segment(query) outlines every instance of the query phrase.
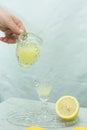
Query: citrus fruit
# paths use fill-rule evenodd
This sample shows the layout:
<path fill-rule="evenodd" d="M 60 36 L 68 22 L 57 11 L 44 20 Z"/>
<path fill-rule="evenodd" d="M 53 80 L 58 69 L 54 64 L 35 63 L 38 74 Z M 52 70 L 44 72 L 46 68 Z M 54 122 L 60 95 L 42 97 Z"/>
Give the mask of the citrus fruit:
<path fill-rule="evenodd" d="M 74 120 L 78 115 L 80 107 L 79 103 L 75 97 L 71 96 L 62 96 L 58 101 L 57 99 L 56 106 L 56 112 L 61 119 L 68 120 L 69 121 L 70 120 Z"/>
<path fill-rule="evenodd" d="M 40 127 L 34 126 L 30 127 L 29 127 L 24 130 L 45 130 L 45 129 Z"/>
<path fill-rule="evenodd" d="M 77 128 L 73 128 L 73 130 L 87 130 L 87 127 L 75 127 Z"/>

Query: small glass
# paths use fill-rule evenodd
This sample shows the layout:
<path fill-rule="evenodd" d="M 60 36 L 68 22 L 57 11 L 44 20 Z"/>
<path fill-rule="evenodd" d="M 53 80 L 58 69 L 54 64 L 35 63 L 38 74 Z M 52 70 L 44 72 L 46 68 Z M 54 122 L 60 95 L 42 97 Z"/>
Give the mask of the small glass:
<path fill-rule="evenodd" d="M 18 62 L 21 67 L 23 67 L 27 68 L 32 66 L 37 60 L 40 55 L 41 51 L 41 49 L 42 39 L 34 34 L 32 33 L 23 32 L 21 35 L 19 35 L 17 42 L 16 54 L 17 56 Z"/>
<path fill-rule="evenodd" d="M 42 122 L 48 122 L 53 120 L 52 117 L 52 113 L 51 113 L 49 108 L 48 107 L 48 102 L 49 96 L 51 92 L 52 88 L 52 86 L 49 81 L 43 79 L 39 81 L 38 80 L 34 80 L 35 85 L 35 89 L 38 95 L 42 105 L 40 106 L 42 106 L 40 111 L 39 112 L 40 113 L 38 117 L 37 118 L 38 122 L 44 121 Z M 36 113 L 37 115 L 38 113 L 38 112 Z"/>

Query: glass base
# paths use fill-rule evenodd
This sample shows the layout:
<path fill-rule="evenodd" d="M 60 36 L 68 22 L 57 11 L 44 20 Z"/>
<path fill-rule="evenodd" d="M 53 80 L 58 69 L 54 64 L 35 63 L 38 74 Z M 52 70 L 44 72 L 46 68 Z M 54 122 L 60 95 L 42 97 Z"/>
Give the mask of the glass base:
<path fill-rule="evenodd" d="M 51 128 L 56 128 L 54 129 L 58 128 L 61 128 L 73 126 L 78 124 L 79 119 L 77 117 L 75 120 L 71 121 L 64 121 L 59 118 L 54 114 L 50 115 L 49 118 L 44 118 L 44 120 L 40 118 L 39 118 L 41 113 L 37 113 L 37 114 L 33 112 L 30 112 L 25 114 L 21 114 L 13 113 L 15 114 L 8 115 L 7 121 L 12 124 L 22 126 L 28 127 L 31 126 L 37 126 L 37 125 L 41 127 L 53 129 Z"/>

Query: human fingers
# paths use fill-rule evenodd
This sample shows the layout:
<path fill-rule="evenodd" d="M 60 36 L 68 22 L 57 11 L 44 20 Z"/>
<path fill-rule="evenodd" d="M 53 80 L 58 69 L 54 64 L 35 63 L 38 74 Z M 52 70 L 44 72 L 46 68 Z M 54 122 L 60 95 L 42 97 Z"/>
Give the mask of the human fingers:
<path fill-rule="evenodd" d="M 8 29 L 5 33 L 5 36 L 0 38 L 1 41 L 8 43 L 16 43 L 16 41 L 18 37 L 19 36 L 13 33 L 9 30 Z"/>
<path fill-rule="evenodd" d="M 17 25 L 13 20 L 14 19 L 9 19 L 7 23 L 7 27 L 14 33 L 18 35 L 22 33 L 23 31 L 23 29 L 20 29 Z"/>
<path fill-rule="evenodd" d="M 21 20 L 17 18 L 14 16 L 12 16 L 12 18 L 15 23 L 18 27 L 24 31 L 26 31 L 26 30 Z"/>
<path fill-rule="evenodd" d="M 5 37 L 0 37 L 0 41 L 1 41 L 5 42 L 9 44 L 9 43 L 14 44 L 15 44 L 16 40 L 17 39 Z"/>

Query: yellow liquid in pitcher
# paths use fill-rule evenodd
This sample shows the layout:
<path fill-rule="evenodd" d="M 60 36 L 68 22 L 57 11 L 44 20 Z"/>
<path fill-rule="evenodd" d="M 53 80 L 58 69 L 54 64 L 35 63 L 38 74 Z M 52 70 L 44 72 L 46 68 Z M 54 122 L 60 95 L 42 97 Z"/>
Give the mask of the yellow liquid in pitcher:
<path fill-rule="evenodd" d="M 40 55 L 40 47 L 35 44 L 29 43 L 31 44 L 25 44 L 21 46 L 18 46 L 17 49 L 17 55 L 19 64 L 23 67 L 30 67 L 33 63 L 34 65 L 34 63 Z"/>

